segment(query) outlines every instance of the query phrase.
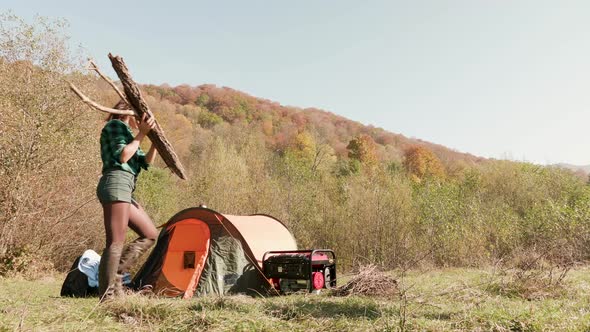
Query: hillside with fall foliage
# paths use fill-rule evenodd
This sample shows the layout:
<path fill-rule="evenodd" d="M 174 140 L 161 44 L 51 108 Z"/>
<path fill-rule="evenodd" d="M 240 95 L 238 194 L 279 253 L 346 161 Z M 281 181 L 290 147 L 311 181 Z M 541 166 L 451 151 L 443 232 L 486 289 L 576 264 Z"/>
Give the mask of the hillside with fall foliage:
<path fill-rule="evenodd" d="M 353 121 L 333 113 L 313 108 L 301 108 L 284 106 L 277 102 L 255 97 L 231 88 L 205 84 L 194 87 L 183 85 L 172 87 L 165 85 L 144 85 L 145 92 L 156 101 L 156 109 L 161 107 L 167 110 L 175 109 L 177 114 L 181 114 L 196 121 L 202 127 L 208 129 L 223 122 L 233 125 L 237 124 L 259 129 L 264 135 L 264 139 L 269 149 L 280 152 L 297 143 L 297 136 L 306 133 L 312 136 L 314 140 L 328 145 L 338 158 L 347 158 L 349 152 L 347 146 L 354 137 L 368 136 L 375 147 L 376 157 L 382 162 L 402 162 L 405 151 L 414 146 L 421 146 L 432 151 L 450 168 L 462 163 L 471 164 L 484 160 L 472 155 L 455 151 L 443 146 L 389 132 L 383 129 Z"/>
<path fill-rule="evenodd" d="M 158 226 L 183 209 L 201 204 L 223 213 L 242 215 L 264 213 L 277 217 L 291 230 L 301 248 L 329 247 L 338 253 L 340 266 L 345 269 L 370 262 L 386 267 L 407 266 L 408 262 L 437 266 L 484 266 L 500 261 L 516 261 L 525 256 L 562 264 L 590 259 L 590 187 L 571 171 L 526 163 L 484 159 L 366 125 L 321 110 L 290 107 L 228 88 L 209 85 L 172 87 L 148 85 L 142 87 L 146 99 L 189 174 L 186 181 L 175 178 L 159 160 L 139 177 L 135 195 Z M 106 116 L 88 108 L 68 89 L 70 81 L 102 105 L 115 105 L 119 98 L 105 82 L 91 74 L 67 47 L 67 38 L 59 22 L 43 20 L 30 24 L 14 16 L 4 16 L 0 25 L 0 217 L 0 275 L 53 268 L 67 269 L 75 257 L 88 248 L 101 252 L 104 242 L 102 209 L 94 194 L 101 171 L 99 137 Z"/>

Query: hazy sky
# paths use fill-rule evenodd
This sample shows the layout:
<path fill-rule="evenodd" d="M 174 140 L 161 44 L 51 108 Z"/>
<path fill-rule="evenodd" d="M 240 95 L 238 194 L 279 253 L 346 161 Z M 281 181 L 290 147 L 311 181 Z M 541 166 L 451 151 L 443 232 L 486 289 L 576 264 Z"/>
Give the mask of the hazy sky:
<path fill-rule="evenodd" d="M 81 44 L 106 70 L 109 66 L 106 54 L 111 51 L 124 57 L 136 79 L 143 83 L 198 84 L 209 83 L 227 86 L 288 105 L 321 108 L 367 124 L 372 124 L 394 132 L 442 144 L 454 149 L 482 156 L 547 163 L 566 162 L 590 165 L 590 93 L 590 1 L 520 1 L 482 0 L 448 1 L 442 0 L 420 1 L 271 0 L 225 1 L 50 1 L 2 0 L 2 7 L 29 20 L 34 14 L 65 18 L 72 24 L 69 31 L 75 44 Z"/>

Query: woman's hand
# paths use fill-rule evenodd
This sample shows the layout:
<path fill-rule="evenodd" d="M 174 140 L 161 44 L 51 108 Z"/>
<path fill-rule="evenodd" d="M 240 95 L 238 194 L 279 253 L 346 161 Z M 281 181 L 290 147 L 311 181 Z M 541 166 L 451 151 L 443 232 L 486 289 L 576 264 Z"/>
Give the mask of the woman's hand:
<path fill-rule="evenodd" d="M 148 117 L 148 115 L 144 113 L 141 121 L 138 126 L 139 132 L 135 137 L 132 142 L 126 145 L 123 149 L 120 156 L 120 162 L 125 163 L 133 156 L 139 147 L 140 143 L 143 139 L 155 126 L 155 117 Z M 150 158 L 152 162 L 155 157 L 155 148 L 154 151 L 149 154 L 151 154 Z M 147 163 L 150 163 L 149 159 Z"/>
<path fill-rule="evenodd" d="M 138 127 L 140 133 L 145 136 L 146 135 L 154 128 L 155 128 L 155 118 L 153 117 L 149 117 L 148 119 L 148 114 L 144 113 Z"/>

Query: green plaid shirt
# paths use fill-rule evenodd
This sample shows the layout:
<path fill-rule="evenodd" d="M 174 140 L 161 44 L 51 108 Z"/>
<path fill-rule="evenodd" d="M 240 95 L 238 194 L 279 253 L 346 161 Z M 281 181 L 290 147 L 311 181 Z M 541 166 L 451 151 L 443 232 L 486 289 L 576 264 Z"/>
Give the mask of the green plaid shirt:
<path fill-rule="evenodd" d="M 101 149 L 101 156 L 103 164 L 102 173 L 104 174 L 108 171 L 114 169 L 121 169 L 129 172 L 137 176 L 140 172 L 142 168 L 147 170 L 149 166 L 147 162 L 145 153 L 139 148 L 133 156 L 129 159 L 127 163 L 120 163 L 121 152 L 125 146 L 133 141 L 134 137 L 128 125 L 122 121 L 118 120 L 110 120 L 105 126 L 102 131 L 100 139 Z"/>

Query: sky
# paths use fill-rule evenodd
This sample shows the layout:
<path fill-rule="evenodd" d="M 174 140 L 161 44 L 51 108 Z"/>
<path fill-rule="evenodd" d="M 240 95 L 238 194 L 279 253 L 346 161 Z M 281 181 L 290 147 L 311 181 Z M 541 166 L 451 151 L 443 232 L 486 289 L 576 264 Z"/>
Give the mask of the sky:
<path fill-rule="evenodd" d="M 151 1 L 124 1 L 103 0 L 99 2 L 67 1 L 2 0 L 1 10 L 7 9 L 29 21 L 36 15 L 67 19 L 72 43 L 83 47 L 105 71 L 110 68 L 106 55 L 110 52 L 123 56 L 135 79 L 141 83 L 178 85 L 185 83 L 194 86 L 207 83 L 230 87 L 289 106 L 320 108 L 354 120 L 479 156 L 547 164 L 563 162 L 581 165 L 590 164 L 590 108 L 590 1 L 415 0 L 351 1 L 347 0 Z"/>

